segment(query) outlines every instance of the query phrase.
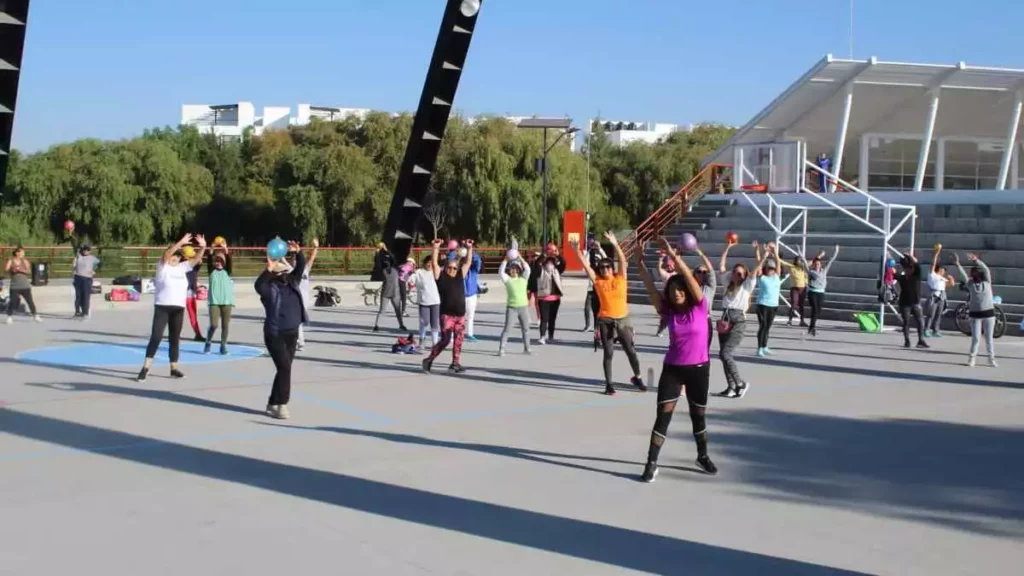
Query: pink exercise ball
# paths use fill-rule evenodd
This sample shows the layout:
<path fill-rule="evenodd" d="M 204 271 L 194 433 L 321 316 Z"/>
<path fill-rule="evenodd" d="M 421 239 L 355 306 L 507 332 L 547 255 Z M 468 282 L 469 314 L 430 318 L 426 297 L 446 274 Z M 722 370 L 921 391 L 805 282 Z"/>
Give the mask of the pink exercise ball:
<path fill-rule="evenodd" d="M 459 245 L 458 241 L 454 239 L 450 239 L 447 244 L 448 250 L 456 250 L 459 246 Z"/>
<path fill-rule="evenodd" d="M 683 248 L 687 251 L 691 252 L 695 251 L 698 247 L 698 242 L 696 238 L 693 234 L 689 233 L 684 233 L 682 238 L 682 242 Z"/>

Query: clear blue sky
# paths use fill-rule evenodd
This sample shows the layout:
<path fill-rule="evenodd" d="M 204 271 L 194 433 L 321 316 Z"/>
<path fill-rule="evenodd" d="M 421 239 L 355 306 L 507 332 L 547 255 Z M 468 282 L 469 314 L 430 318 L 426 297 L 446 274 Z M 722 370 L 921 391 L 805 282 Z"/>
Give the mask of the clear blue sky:
<path fill-rule="evenodd" d="M 248 100 L 257 106 L 308 103 L 399 111 L 415 108 L 439 23 L 444 0 L 37 0 L 32 3 L 13 145 L 28 152 L 80 137 L 121 138 L 138 134 L 146 127 L 177 124 L 182 103 L 220 104 Z M 571 115 L 581 126 L 599 111 L 606 118 L 684 123 L 708 120 L 741 125 L 826 53 L 849 56 L 849 0 L 732 0 L 728 2 L 697 2 L 689 0 L 484 0 L 481 18 L 455 107 L 468 114 Z M 855 0 L 855 57 L 905 61 L 946 62 L 1024 68 L 1018 23 L 1024 22 L 1024 3 L 1019 0 Z"/>

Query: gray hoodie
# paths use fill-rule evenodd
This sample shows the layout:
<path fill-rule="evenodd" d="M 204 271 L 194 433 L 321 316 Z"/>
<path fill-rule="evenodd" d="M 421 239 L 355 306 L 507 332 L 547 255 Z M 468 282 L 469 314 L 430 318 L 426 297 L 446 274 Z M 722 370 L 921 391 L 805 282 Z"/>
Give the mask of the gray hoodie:
<path fill-rule="evenodd" d="M 976 282 L 971 279 L 959 262 L 956 264 L 962 278 L 966 285 L 966 288 L 969 294 L 969 310 L 973 316 L 977 313 L 984 313 L 994 310 L 993 293 L 991 280 L 992 280 L 990 269 L 980 260 L 976 260 L 975 264 L 984 274 L 986 280 L 981 282 Z"/>

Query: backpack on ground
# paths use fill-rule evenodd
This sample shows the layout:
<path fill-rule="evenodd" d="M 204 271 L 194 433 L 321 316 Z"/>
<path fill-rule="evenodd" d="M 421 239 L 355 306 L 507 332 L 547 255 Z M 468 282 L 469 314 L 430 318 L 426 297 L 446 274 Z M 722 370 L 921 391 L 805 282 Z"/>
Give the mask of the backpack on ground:
<path fill-rule="evenodd" d="M 340 295 L 336 289 L 332 287 L 318 286 L 314 288 L 315 294 L 314 307 L 333 307 L 339 305 L 341 301 Z"/>

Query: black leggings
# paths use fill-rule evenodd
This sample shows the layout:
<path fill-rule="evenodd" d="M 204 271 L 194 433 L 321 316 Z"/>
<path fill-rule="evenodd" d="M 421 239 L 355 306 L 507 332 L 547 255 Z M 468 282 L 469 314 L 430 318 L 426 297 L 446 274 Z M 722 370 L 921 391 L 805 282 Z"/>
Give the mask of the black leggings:
<path fill-rule="evenodd" d="M 617 336 L 625 353 L 635 376 L 640 378 L 640 366 L 633 339 L 633 334 L 629 327 L 627 318 L 619 319 L 599 318 L 597 322 L 600 338 L 603 349 L 603 370 L 607 389 L 612 387 L 612 361 L 614 354 L 614 344 Z"/>
<path fill-rule="evenodd" d="M 553 339 L 557 317 L 561 302 L 560 300 L 538 300 L 540 311 L 540 327 L 539 331 L 542 338 L 546 336 L 549 339 Z"/>
<path fill-rule="evenodd" d="M 924 323 L 922 307 L 918 304 L 912 305 L 901 305 L 899 309 L 902 322 L 902 329 L 906 344 L 910 342 L 910 318 L 913 317 L 917 326 L 918 341 L 923 342 Z"/>
<path fill-rule="evenodd" d="M 808 299 L 810 304 L 811 314 L 809 329 L 816 329 L 816 325 L 817 321 L 820 316 L 823 307 L 825 292 L 820 292 L 808 291 Z"/>
<path fill-rule="evenodd" d="M 156 305 L 154 311 L 151 334 L 146 351 L 146 358 L 151 359 L 155 357 L 158 348 L 163 338 L 163 334 L 166 328 L 168 333 L 169 347 L 169 361 L 173 364 L 179 360 L 180 336 L 183 324 L 185 311 L 184 307 Z"/>
<path fill-rule="evenodd" d="M 589 289 L 586 295 L 584 308 L 585 320 L 585 326 L 584 330 L 589 330 L 592 324 L 592 319 L 594 320 L 594 324 L 596 327 L 596 320 L 599 309 L 599 304 L 596 293 L 593 289 Z"/>
<path fill-rule="evenodd" d="M 756 313 L 759 325 L 757 336 L 758 344 L 758 348 L 767 348 L 770 334 L 770 330 L 774 321 L 778 307 L 776 306 L 759 305 L 756 306 Z"/>
<path fill-rule="evenodd" d="M 680 366 L 664 364 L 658 387 L 658 399 L 656 416 L 650 443 L 648 461 L 656 462 L 666 438 L 668 428 L 678 401 L 684 388 L 687 398 L 693 434 L 697 443 L 698 454 L 703 457 L 707 454 L 706 431 L 706 409 L 709 391 L 710 363 L 706 362 L 700 365 Z"/>
<path fill-rule="evenodd" d="M 20 303 L 20 299 L 23 298 L 28 306 L 31 314 L 33 316 L 37 315 L 37 309 L 32 296 L 31 288 L 25 289 L 15 289 L 11 288 L 9 292 L 9 299 L 7 311 L 7 316 L 13 316 L 15 310 L 19 309 Z"/>
<path fill-rule="evenodd" d="M 271 335 L 265 332 L 264 341 L 268 351 L 274 363 L 276 370 L 271 393 L 268 400 L 268 405 L 287 405 L 290 400 L 292 366 L 296 353 L 298 337 L 298 330 L 290 330 Z"/>

